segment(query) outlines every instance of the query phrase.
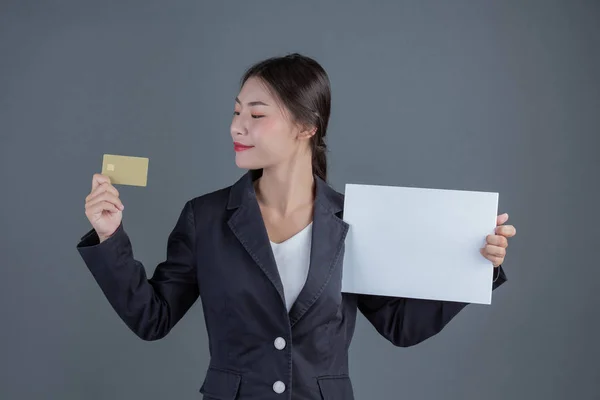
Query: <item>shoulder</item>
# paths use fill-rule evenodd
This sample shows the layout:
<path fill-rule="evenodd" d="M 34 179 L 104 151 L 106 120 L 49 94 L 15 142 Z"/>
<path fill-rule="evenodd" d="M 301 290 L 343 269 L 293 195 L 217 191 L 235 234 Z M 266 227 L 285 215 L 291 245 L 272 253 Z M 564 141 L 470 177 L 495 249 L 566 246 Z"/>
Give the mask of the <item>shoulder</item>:
<path fill-rule="evenodd" d="M 229 200 L 229 196 L 233 185 L 228 185 L 230 186 L 220 188 L 192 198 L 187 202 L 195 212 L 198 211 L 205 210 L 214 211 L 218 209 L 226 209 Z"/>
<path fill-rule="evenodd" d="M 186 201 L 181 212 L 180 218 L 185 218 L 196 227 L 202 227 L 213 226 L 212 223 L 218 223 L 226 217 L 228 200 L 231 186 L 226 187 L 211 191 L 207 193 L 190 198 Z"/>

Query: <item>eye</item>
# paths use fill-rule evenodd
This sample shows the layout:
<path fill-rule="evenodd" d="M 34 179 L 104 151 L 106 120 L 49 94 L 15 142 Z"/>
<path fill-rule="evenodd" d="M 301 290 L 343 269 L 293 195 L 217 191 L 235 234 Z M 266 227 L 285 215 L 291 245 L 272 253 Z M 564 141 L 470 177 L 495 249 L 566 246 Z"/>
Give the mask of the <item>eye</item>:
<path fill-rule="evenodd" d="M 257 119 L 262 118 L 265 116 L 263 115 L 252 115 L 251 114 L 252 118 Z M 234 110 L 233 115 L 240 115 L 240 112 L 239 111 L 235 111 Z"/>

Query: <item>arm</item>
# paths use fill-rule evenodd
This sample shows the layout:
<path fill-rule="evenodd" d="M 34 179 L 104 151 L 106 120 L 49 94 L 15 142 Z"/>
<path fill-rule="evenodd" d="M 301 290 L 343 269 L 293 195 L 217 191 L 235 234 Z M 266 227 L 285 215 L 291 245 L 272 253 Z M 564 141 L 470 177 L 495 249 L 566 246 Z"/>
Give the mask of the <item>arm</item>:
<path fill-rule="evenodd" d="M 145 340 L 156 340 L 164 337 L 183 316 L 199 296 L 196 272 L 195 237 L 195 225 L 191 201 L 187 201 L 168 239 L 166 260 L 157 266 L 152 278 L 148 279 L 143 264 L 134 258 L 131 243 L 121 224 L 111 237 L 100 243 L 98 236 L 94 230 L 87 233 L 77 245 L 77 249 L 109 302 L 120 317 L 135 334 Z"/>
<path fill-rule="evenodd" d="M 453 317 L 457 315 L 468 303 L 432 300 L 366 295 L 358 295 L 358 307 L 361 312 L 370 322 L 380 334 L 396 346 L 403 347 L 413 346 L 433 336 L 441 331 Z M 501 265 L 494 269 L 494 276 L 492 290 L 494 290 L 507 280 Z"/>

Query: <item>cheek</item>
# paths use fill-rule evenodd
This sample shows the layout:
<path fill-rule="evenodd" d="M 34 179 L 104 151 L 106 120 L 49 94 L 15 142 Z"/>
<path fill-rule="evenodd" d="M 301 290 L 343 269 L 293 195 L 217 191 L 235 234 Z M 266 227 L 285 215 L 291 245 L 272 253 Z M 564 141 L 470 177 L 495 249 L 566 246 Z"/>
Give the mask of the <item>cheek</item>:
<path fill-rule="evenodd" d="M 269 153 L 282 154 L 280 153 L 290 146 L 291 142 L 289 135 L 284 126 L 278 121 L 274 119 L 262 119 L 257 121 L 257 124 L 253 128 L 254 143 L 260 146 L 265 151 Z"/>
<path fill-rule="evenodd" d="M 267 137 L 271 138 L 277 135 L 280 131 L 280 127 L 277 120 L 273 118 L 263 118 L 256 120 L 254 125 L 254 129 L 257 135 L 259 135 L 262 137 Z"/>

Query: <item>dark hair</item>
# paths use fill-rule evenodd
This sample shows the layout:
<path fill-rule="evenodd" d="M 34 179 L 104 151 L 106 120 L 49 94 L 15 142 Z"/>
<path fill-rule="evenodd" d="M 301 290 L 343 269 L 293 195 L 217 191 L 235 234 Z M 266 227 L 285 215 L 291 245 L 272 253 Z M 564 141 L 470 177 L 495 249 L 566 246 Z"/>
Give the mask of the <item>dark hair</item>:
<path fill-rule="evenodd" d="M 329 79 L 325 71 L 318 62 L 311 58 L 297 53 L 293 53 L 280 57 L 273 57 L 259 62 L 247 69 L 241 80 L 241 87 L 250 77 L 256 77 L 262 80 L 279 100 L 289 111 L 294 122 L 309 127 L 316 127 L 316 133 L 311 137 L 310 142 L 312 154 L 312 167 L 313 173 L 325 181 L 327 180 L 327 166 L 325 138 L 330 114 L 331 93 Z M 254 180 L 263 174 L 262 169 L 250 171 Z"/>

